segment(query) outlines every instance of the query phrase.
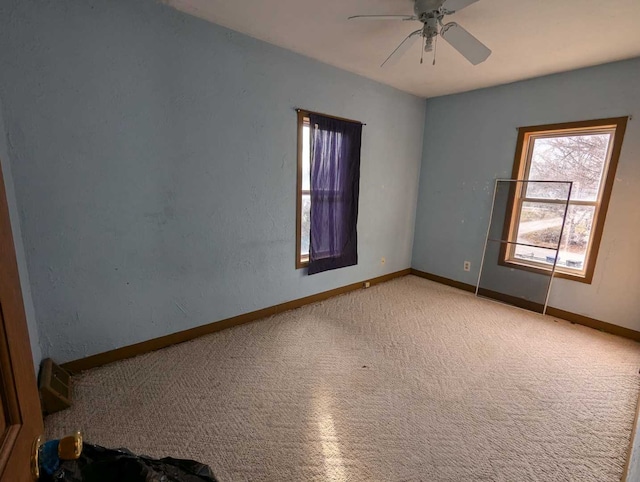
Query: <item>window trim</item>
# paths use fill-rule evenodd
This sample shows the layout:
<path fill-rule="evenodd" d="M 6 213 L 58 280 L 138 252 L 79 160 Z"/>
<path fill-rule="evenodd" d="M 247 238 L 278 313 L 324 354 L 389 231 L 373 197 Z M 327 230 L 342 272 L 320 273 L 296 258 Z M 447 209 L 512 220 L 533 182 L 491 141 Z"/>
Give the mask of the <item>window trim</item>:
<path fill-rule="evenodd" d="M 555 276 L 559 278 L 568 279 L 588 284 L 592 283 L 612 190 L 627 123 L 628 117 L 611 118 L 524 127 L 519 128 L 512 174 L 512 179 L 525 180 L 526 171 L 530 168 L 530 157 L 532 150 L 528 147 L 532 137 L 542 137 L 535 134 L 544 133 L 551 137 L 568 130 L 592 130 L 596 132 L 608 128 L 613 130 L 613 139 L 609 147 L 610 151 L 608 165 L 604 169 L 599 201 L 586 203 L 595 206 L 591 238 L 586 255 L 584 274 L 572 273 L 556 268 Z M 512 183 L 503 231 L 503 239 L 511 239 L 519 217 L 518 208 L 520 203 L 518 202 L 521 186 L 515 186 L 522 183 Z M 503 243 L 500 249 L 499 265 L 540 273 L 548 273 L 552 267 L 539 267 L 509 258 L 512 250 L 507 243 Z M 581 201 L 573 201 L 569 204 L 581 204 Z"/>

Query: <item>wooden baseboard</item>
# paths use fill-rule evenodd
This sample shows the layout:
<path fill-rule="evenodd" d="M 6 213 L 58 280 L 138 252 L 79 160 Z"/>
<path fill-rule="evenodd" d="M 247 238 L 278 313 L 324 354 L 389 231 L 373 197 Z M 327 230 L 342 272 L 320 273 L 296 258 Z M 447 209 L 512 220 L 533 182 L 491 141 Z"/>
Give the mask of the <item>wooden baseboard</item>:
<path fill-rule="evenodd" d="M 97 367 L 117 361 L 133 357 L 228 328 L 264 318 L 359 289 L 363 287 L 363 282 L 359 282 L 255 311 L 168 335 L 101 353 L 62 364 L 63 368 L 74 373 Z M 598 320 L 552 307 L 548 307 L 547 315 L 638 341 L 640 341 L 640 332 L 632 330 Z M 368 280 L 373 285 L 411 274 L 469 292 L 475 292 L 475 286 L 415 269 L 407 269 Z M 495 293 L 488 292 L 485 295 L 496 299 Z M 499 301 L 511 302 L 515 301 L 502 297 Z"/>
<path fill-rule="evenodd" d="M 623 327 L 599 320 L 582 315 L 570 312 L 550 306 L 547 309 L 547 315 L 555 318 L 559 318 L 573 323 L 582 325 L 601 331 L 637 341 L 640 341 L 640 332 Z"/>
<path fill-rule="evenodd" d="M 362 281 L 280 304 L 186 330 L 108 351 L 62 364 L 63 368 L 73 373 L 79 372 L 143 354 L 225 329 L 251 322 L 310 304 L 363 288 L 364 281 Z M 410 268 L 368 280 L 371 285 L 382 283 L 411 273 Z"/>
<path fill-rule="evenodd" d="M 569 322 L 586 326 L 594 329 L 612 334 L 637 341 L 640 341 L 640 332 L 606 322 L 575 313 L 548 306 L 546 315 L 554 318 L 558 318 Z M 487 290 L 481 289 L 479 294 L 484 296 L 527 309 L 541 312 L 544 305 L 519 298 Z M 467 291 L 471 292 L 475 292 L 475 286 L 422 271 L 411 269 L 411 274 L 443 284 Z"/>
<path fill-rule="evenodd" d="M 484 297 L 489 298 L 508 304 L 531 311 L 542 313 L 544 309 L 544 304 L 514 296 L 483 288 L 478 288 L 478 295 Z"/>
<path fill-rule="evenodd" d="M 420 277 L 456 288 L 466 291 L 471 292 L 475 292 L 475 286 L 462 282 L 443 277 L 422 271 L 411 268 L 411 274 Z"/>

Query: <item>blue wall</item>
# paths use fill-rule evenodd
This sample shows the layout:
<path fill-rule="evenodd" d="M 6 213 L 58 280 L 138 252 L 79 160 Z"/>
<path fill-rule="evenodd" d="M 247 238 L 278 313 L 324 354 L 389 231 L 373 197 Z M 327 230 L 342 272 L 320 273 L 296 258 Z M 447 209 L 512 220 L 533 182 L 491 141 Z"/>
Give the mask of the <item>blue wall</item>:
<path fill-rule="evenodd" d="M 637 117 L 628 124 L 592 285 L 565 280 L 554 281 L 550 302 L 552 306 L 640 331 L 640 201 L 640 76 L 640 58 L 456 95 L 427 100 L 423 156 L 413 254 L 413 268 L 475 285 L 482 255 L 495 178 L 511 178 L 517 135 L 516 127 L 630 115 Z M 463 272 L 464 259 L 472 262 L 472 272 Z"/>
<path fill-rule="evenodd" d="M 0 5 L 0 95 L 5 107 L 5 124 L 11 147 L 11 161 L 43 354 L 61 363 L 410 267 L 424 120 L 424 100 L 172 10 L 151 0 L 66 0 L 35 2 L 11 0 Z M 296 106 L 364 121 L 359 225 L 359 265 L 310 277 L 294 268 L 296 185 Z"/>
<path fill-rule="evenodd" d="M 12 230 L 22 293 L 30 340 L 35 370 L 39 367 L 42 355 L 39 343 L 39 337 L 32 298 L 28 272 L 25 255 L 17 203 L 16 202 L 14 186 L 11 167 L 9 159 L 9 148 L 5 131 L 2 104 L 0 104 L 0 163 L 4 180 L 4 184 Z"/>

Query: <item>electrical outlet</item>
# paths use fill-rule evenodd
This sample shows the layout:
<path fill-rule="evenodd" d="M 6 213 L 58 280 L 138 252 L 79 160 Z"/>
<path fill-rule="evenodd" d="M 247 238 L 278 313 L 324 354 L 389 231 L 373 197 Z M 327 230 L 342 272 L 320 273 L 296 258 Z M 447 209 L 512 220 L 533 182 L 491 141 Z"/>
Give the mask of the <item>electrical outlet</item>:
<path fill-rule="evenodd" d="M 385 257 L 382 257 L 381 259 L 381 263 L 383 266 L 386 262 L 386 261 Z"/>
<path fill-rule="evenodd" d="M 367 281 L 363 283 L 363 287 L 365 288 L 369 288 L 370 287 L 370 283 L 371 282 Z"/>
<path fill-rule="evenodd" d="M 464 261 L 464 271 L 469 272 L 471 268 L 471 262 L 469 261 Z"/>

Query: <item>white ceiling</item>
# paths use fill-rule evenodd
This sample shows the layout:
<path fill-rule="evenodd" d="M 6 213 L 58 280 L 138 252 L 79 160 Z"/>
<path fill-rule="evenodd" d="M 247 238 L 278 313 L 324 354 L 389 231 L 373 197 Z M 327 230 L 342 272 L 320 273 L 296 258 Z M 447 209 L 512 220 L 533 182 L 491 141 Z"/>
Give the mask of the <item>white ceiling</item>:
<path fill-rule="evenodd" d="M 419 22 L 386 21 L 347 21 L 348 16 L 360 14 L 413 14 L 413 0 L 161 0 L 175 8 L 256 38 L 420 96 L 431 97 L 481 88 L 612 61 L 640 56 L 640 0 L 482 0 L 447 18 L 456 21 L 492 49 L 493 53 L 486 62 L 474 67 L 444 41 L 438 41 L 437 65 L 432 66 L 432 57 L 425 56 L 425 63 L 420 65 L 420 42 L 416 43 L 400 62 L 391 68 L 378 67 L 408 33 L 421 27 Z"/>

